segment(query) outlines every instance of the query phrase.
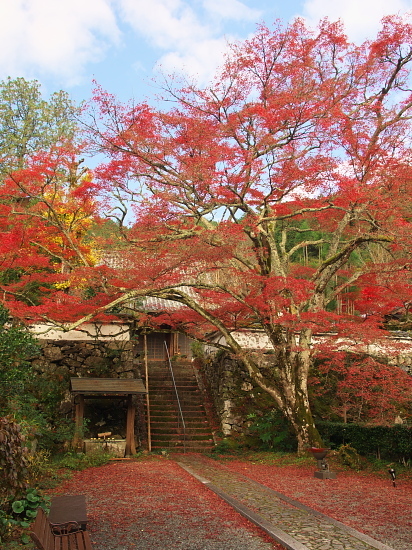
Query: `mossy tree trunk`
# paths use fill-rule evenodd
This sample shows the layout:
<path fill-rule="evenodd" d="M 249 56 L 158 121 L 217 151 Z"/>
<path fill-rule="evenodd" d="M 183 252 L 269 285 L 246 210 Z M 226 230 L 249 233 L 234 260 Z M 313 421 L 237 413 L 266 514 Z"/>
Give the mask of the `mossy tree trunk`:
<path fill-rule="evenodd" d="M 311 354 L 311 335 L 307 330 L 300 334 L 297 343 L 295 334 L 291 335 L 284 331 L 277 330 L 277 335 L 272 334 L 272 340 L 275 350 L 275 359 L 272 366 L 262 365 L 260 361 L 253 360 L 250 354 L 244 354 L 242 359 L 252 379 L 266 392 L 273 398 L 277 408 L 281 411 L 291 428 L 297 439 L 298 447 L 298 452 L 303 453 L 309 446 L 322 446 L 322 441 L 313 418 L 309 401 L 307 381 L 312 359 Z"/>

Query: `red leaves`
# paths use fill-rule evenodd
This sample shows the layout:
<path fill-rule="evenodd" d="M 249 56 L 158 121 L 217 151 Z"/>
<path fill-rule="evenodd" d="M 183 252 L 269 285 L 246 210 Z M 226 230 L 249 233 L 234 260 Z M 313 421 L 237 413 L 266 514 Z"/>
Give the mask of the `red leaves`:
<path fill-rule="evenodd" d="M 237 513 L 228 505 L 174 462 L 153 457 L 147 460 L 124 463 L 111 463 L 103 467 L 89 469 L 78 473 L 69 481 L 59 488 L 59 492 L 65 492 L 86 494 L 91 535 L 95 544 L 102 547 L 124 545 L 128 548 L 133 548 L 134 543 L 147 545 L 147 547 L 179 547 L 182 541 L 213 539 L 225 547 L 228 540 L 233 545 L 234 533 L 240 532 L 249 537 L 254 536 L 262 541 L 269 541 L 263 533 Z"/>
<path fill-rule="evenodd" d="M 331 408 L 343 421 L 387 423 L 392 424 L 396 416 L 400 414 L 405 418 L 409 416 L 408 412 L 411 400 L 412 390 L 412 380 L 410 376 L 396 365 L 385 362 L 379 362 L 371 357 L 333 353 L 329 353 L 327 358 L 319 356 L 318 372 L 321 374 L 313 382 L 317 385 L 315 393 L 320 396 L 333 394 Z"/>
<path fill-rule="evenodd" d="M 411 521 L 409 512 L 412 502 L 412 487 L 410 479 L 402 479 L 395 493 L 386 471 L 384 477 L 377 474 L 359 473 L 344 471 L 338 471 L 337 479 L 330 483 L 321 483 L 312 475 L 317 466 L 314 460 L 312 466 L 301 465 L 297 466 L 261 464 L 232 460 L 224 463 L 231 470 L 247 476 L 289 497 L 309 506 L 394 548 L 409 548 L 411 540 Z M 334 464 L 332 470 L 337 471 Z"/>
<path fill-rule="evenodd" d="M 85 237 L 91 226 L 93 218 L 96 214 L 97 201 L 95 196 L 98 190 L 87 170 L 81 169 L 75 155 L 78 151 L 57 147 L 47 152 L 40 152 L 28 159 L 25 168 L 11 174 L 0 190 L 1 211 L 0 224 L 3 235 L 1 246 L 2 262 L 0 267 L 3 298 L 14 314 L 22 318 L 38 319 L 42 315 L 54 313 L 57 321 L 65 317 L 65 305 L 72 312 L 74 302 L 64 293 L 59 293 L 59 289 L 70 287 L 68 272 L 80 264 L 89 265 L 94 262 L 90 249 L 91 240 L 85 241 Z"/>

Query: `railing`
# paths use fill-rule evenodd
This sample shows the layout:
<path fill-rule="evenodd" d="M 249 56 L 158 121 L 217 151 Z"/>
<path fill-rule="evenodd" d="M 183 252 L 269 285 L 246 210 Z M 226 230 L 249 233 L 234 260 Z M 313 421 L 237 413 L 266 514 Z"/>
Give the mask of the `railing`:
<path fill-rule="evenodd" d="M 178 419 L 178 428 L 180 419 L 181 423 L 183 432 L 183 439 L 184 453 L 186 453 L 186 427 L 183 415 L 180 399 L 178 393 L 176 384 L 169 352 L 166 341 L 164 343 L 166 350 L 167 358 L 171 375 L 174 388 L 175 391 L 179 414 Z"/>

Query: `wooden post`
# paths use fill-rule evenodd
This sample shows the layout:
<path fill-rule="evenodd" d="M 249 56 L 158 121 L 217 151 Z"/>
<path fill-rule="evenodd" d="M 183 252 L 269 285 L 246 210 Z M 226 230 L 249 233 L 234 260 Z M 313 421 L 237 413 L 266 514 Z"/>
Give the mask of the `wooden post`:
<path fill-rule="evenodd" d="M 170 334 L 169 340 L 169 344 L 168 348 L 170 357 L 176 356 L 177 355 L 179 351 L 178 340 L 178 333 L 172 332 Z"/>
<path fill-rule="evenodd" d="M 128 397 L 127 422 L 126 429 L 126 443 L 125 456 L 127 457 L 136 454 L 135 439 L 134 435 L 135 413 L 135 406 L 133 400 L 133 395 L 129 394 Z"/>
<path fill-rule="evenodd" d="M 84 410 L 84 394 L 80 394 L 76 397 L 77 401 L 75 405 L 75 432 L 73 440 L 73 448 L 75 449 L 82 450 L 83 444 L 83 432 Z"/>
<path fill-rule="evenodd" d="M 144 352 L 145 370 L 145 374 L 146 396 L 147 418 L 147 426 L 148 446 L 148 450 L 150 453 L 152 449 L 151 440 L 151 428 L 150 409 L 149 386 L 148 364 L 147 347 L 147 336 L 144 332 Z"/>

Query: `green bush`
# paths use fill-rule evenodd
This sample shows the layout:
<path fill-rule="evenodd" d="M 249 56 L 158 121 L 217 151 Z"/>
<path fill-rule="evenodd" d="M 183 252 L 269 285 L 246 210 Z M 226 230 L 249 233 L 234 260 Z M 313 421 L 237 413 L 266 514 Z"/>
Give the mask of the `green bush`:
<path fill-rule="evenodd" d="M 232 438 L 223 438 L 212 450 L 212 455 L 231 454 L 235 454 L 239 452 L 241 447 L 240 447 L 239 443 L 236 439 Z"/>
<path fill-rule="evenodd" d="M 349 424 L 326 422 L 318 422 L 317 427 L 325 443 L 333 449 L 337 449 L 339 446 L 348 444 L 355 449 L 361 455 L 367 456 L 400 462 L 406 464 L 410 463 L 412 459 L 412 428 L 404 425 L 387 426 L 354 424 Z"/>
<path fill-rule="evenodd" d="M 0 385 L 1 389 L 0 402 L 0 415 L 6 415 L 10 414 L 8 407 L 9 400 L 16 396 L 22 395 L 27 391 L 27 387 L 35 378 L 32 366 L 29 360 L 39 354 L 39 346 L 37 341 L 25 327 L 13 324 L 8 311 L 0 303 Z"/>
<path fill-rule="evenodd" d="M 73 470 L 83 470 L 91 467 L 100 466 L 108 463 L 113 456 L 113 454 L 105 452 L 102 450 L 96 450 L 88 454 L 82 453 L 78 453 L 74 451 L 65 454 L 57 459 L 57 466 L 61 468 L 65 468 Z"/>
<path fill-rule="evenodd" d="M 29 535 L 25 532 L 36 517 L 38 507 L 42 507 L 47 511 L 50 505 L 50 499 L 40 494 L 37 489 L 32 488 L 28 488 L 23 498 L 16 500 L 10 498 L 7 506 L 3 505 L 2 510 L 0 510 L 0 541 L 4 542 L 11 538 L 14 533 L 18 533 L 21 541 L 26 544 L 30 541 Z"/>
<path fill-rule="evenodd" d="M 53 477 L 55 472 L 53 467 L 51 463 L 51 455 L 50 451 L 40 449 L 34 452 L 30 452 L 28 456 L 28 466 L 30 478 L 30 484 L 33 486 L 37 486 L 44 478 Z"/>
<path fill-rule="evenodd" d="M 258 415 L 255 413 L 249 414 L 247 418 L 252 422 L 249 427 L 249 431 L 252 435 L 256 435 L 260 443 L 261 450 L 274 450 L 288 452 L 295 452 L 297 447 L 297 443 L 280 411 L 274 409 L 262 415 Z"/>
<path fill-rule="evenodd" d="M 351 445 L 347 444 L 345 445 L 341 445 L 338 450 L 336 456 L 339 462 L 348 467 L 355 470 L 359 470 L 362 469 L 362 461 L 360 455 Z"/>

